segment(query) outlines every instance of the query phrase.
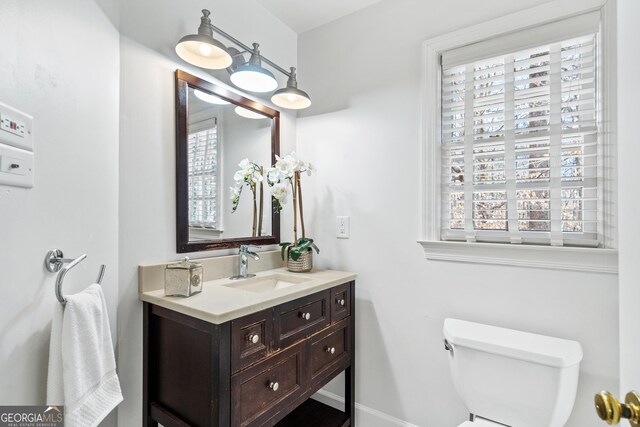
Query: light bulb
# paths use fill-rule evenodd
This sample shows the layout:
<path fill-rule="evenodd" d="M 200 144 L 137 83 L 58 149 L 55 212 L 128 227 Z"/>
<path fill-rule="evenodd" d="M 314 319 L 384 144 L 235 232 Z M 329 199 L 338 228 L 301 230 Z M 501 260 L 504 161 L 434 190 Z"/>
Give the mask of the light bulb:
<path fill-rule="evenodd" d="M 296 101 L 297 97 L 296 95 L 292 94 L 288 94 L 287 97 L 288 100 L 292 102 Z"/>
<path fill-rule="evenodd" d="M 212 48 L 209 44 L 201 43 L 199 46 L 199 50 L 202 56 L 210 56 L 212 52 L 213 49 Z"/>

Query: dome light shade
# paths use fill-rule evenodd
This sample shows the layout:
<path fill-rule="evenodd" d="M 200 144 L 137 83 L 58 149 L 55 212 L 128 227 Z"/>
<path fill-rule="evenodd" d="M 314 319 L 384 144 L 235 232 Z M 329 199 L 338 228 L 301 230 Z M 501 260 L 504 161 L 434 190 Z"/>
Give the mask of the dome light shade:
<path fill-rule="evenodd" d="M 232 83 L 242 89 L 252 92 L 269 92 L 277 89 L 277 81 L 271 72 L 261 66 L 260 52 L 258 43 L 253 44 L 254 49 L 249 61 L 237 67 L 230 76 Z"/>
<path fill-rule="evenodd" d="M 251 119 L 264 119 L 267 117 L 265 116 L 260 114 L 242 107 L 241 106 L 237 106 L 234 111 L 239 115 L 246 118 Z"/>
<path fill-rule="evenodd" d="M 283 108 L 292 109 L 303 109 L 307 108 L 312 104 L 309 95 L 305 92 L 297 88 L 296 71 L 296 67 L 291 67 L 291 72 L 287 83 L 287 87 L 277 90 L 272 96 L 271 101 L 276 105 Z"/>
<path fill-rule="evenodd" d="M 180 39 L 175 49 L 178 56 L 182 59 L 191 64 L 202 68 L 211 69 L 222 69 L 226 68 L 232 64 L 232 59 L 224 44 L 213 38 L 213 32 L 208 10 L 204 9 L 202 12 L 201 23 L 198 30 L 198 34 L 187 35 Z"/>
<path fill-rule="evenodd" d="M 215 95 L 210 94 L 204 92 L 197 89 L 194 89 L 194 95 L 198 98 L 203 101 L 211 104 L 222 105 L 227 105 L 231 103 Z"/>

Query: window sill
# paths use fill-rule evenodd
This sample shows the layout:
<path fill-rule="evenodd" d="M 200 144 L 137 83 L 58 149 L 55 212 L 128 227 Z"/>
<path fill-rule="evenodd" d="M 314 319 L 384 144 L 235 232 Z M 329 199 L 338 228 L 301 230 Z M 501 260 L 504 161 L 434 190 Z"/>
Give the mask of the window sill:
<path fill-rule="evenodd" d="M 457 242 L 445 241 L 429 241 L 421 240 L 417 242 L 423 246 L 426 259 L 460 262 L 528 267 L 574 271 L 583 271 L 610 274 L 618 274 L 618 251 L 614 249 L 567 247 L 558 247 L 527 245 Z"/>

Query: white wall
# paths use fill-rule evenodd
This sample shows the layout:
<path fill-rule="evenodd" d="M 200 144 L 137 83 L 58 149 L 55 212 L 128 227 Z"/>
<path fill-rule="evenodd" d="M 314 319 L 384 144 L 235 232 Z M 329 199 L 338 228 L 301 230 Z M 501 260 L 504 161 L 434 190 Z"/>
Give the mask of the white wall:
<path fill-rule="evenodd" d="M 619 162 L 620 227 L 623 231 L 620 236 L 620 345 L 621 349 L 620 398 L 631 390 L 640 391 L 640 347 L 637 326 L 640 322 L 640 314 L 636 304 L 640 299 L 640 288 L 639 284 L 640 270 L 638 244 L 640 229 L 638 222 L 638 213 L 640 209 L 640 202 L 637 196 L 637 185 L 640 175 L 636 160 L 640 155 L 640 147 L 638 143 L 636 122 L 639 109 L 637 99 L 640 94 L 640 83 L 637 77 L 637 71 L 640 67 L 640 59 L 637 54 L 627 54 L 637 51 L 637 42 L 640 38 L 640 3 L 633 0 L 618 0 L 618 49 L 620 53 L 618 61 L 618 118 Z"/>
<path fill-rule="evenodd" d="M 54 295 L 55 275 L 43 270 L 45 252 L 55 247 L 62 249 L 66 256 L 73 257 L 86 253 L 88 258 L 65 278 L 64 293 L 76 293 L 95 281 L 100 263 L 108 265 L 103 285 L 115 341 L 118 291 L 118 161 L 119 39 L 118 32 L 94 1 L 80 0 L 35 1 L 3 0 L 0 6 L 0 37 L 3 49 L 0 59 L 0 101 L 35 116 L 35 187 L 31 190 L 0 186 L 0 270 L 2 274 L 2 295 L 0 299 L 0 404 L 45 404 L 49 336 L 53 307 L 58 303 Z M 116 425 L 114 417 L 104 425 Z"/>
<path fill-rule="evenodd" d="M 162 262 L 180 258 L 175 249 L 175 149 L 174 72 L 177 67 L 216 83 L 219 78 L 223 84 L 229 79 L 225 71 L 212 72 L 216 78 L 201 70 L 194 69 L 179 61 L 173 52 L 173 47 L 181 36 L 196 31 L 201 8 L 211 8 L 213 23 L 248 44 L 257 39 L 261 44 L 263 54 L 278 63 L 296 65 L 296 35 L 252 0 L 234 1 L 191 1 L 188 6 L 177 7 L 175 2 L 167 0 L 158 1 L 145 0 L 123 3 L 121 23 L 120 186 L 120 268 L 119 342 L 118 361 L 125 400 L 118 409 L 118 423 L 119 427 L 140 426 L 142 416 L 142 305 L 137 299 L 137 268 L 138 264 Z M 290 114 L 283 114 L 281 125 L 282 151 L 291 150 L 295 143 L 295 120 Z M 189 255 L 196 257 L 224 255 L 226 250 Z"/>
<path fill-rule="evenodd" d="M 445 317 L 459 318 L 577 340 L 583 344 L 584 354 L 576 405 L 568 427 L 599 426 L 600 422 L 593 414 L 592 394 L 601 389 L 618 389 L 618 311 L 617 276 L 611 275 L 432 261 L 425 260 L 422 249 L 416 242 L 420 232 L 419 180 L 420 130 L 421 45 L 424 40 L 496 17 L 496 9 L 506 14 L 539 4 L 539 0 L 490 1 L 459 0 L 455 1 L 388 0 L 299 36 L 299 84 L 313 96 L 314 105 L 297 120 L 299 156 L 315 163 L 319 172 L 304 182 L 308 233 L 317 239 L 321 252 L 318 261 L 326 267 L 357 271 L 357 402 L 417 426 L 442 427 L 456 426 L 468 417 L 454 390 L 442 344 L 442 325 Z M 335 239 L 335 215 L 351 216 L 351 240 Z M 359 427 L 399 425 L 377 419 Z M 336 393 L 340 388 L 335 384 L 328 389 Z"/>

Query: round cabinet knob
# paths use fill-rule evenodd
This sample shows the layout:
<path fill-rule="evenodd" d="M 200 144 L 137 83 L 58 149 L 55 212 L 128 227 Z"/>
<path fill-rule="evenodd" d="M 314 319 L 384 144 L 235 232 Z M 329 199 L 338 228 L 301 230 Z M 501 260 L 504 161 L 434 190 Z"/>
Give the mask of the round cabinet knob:
<path fill-rule="evenodd" d="M 253 344 L 257 344 L 260 340 L 260 336 L 257 334 L 250 334 L 247 339 L 248 339 L 249 342 Z"/>
<path fill-rule="evenodd" d="M 336 350 L 335 347 L 326 347 L 325 349 L 326 353 L 333 354 L 331 355 L 335 354 Z"/>
<path fill-rule="evenodd" d="M 305 320 L 310 320 L 311 316 L 311 314 L 307 312 L 301 312 L 300 315 L 301 318 Z"/>
<path fill-rule="evenodd" d="M 270 382 L 269 384 L 269 388 L 273 391 L 275 392 L 276 391 L 279 389 L 279 383 L 277 382 Z"/>
<path fill-rule="evenodd" d="M 621 418 L 627 418 L 630 424 L 635 427 L 640 425 L 640 397 L 635 391 L 629 392 L 626 396 L 625 403 L 620 403 L 609 391 L 602 391 L 594 396 L 594 400 L 596 411 L 598 416 L 609 425 L 614 425 L 619 423 Z"/>
<path fill-rule="evenodd" d="M 339 304 L 339 305 L 344 307 L 346 302 L 344 298 L 340 298 L 336 300 L 336 303 Z"/>

